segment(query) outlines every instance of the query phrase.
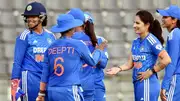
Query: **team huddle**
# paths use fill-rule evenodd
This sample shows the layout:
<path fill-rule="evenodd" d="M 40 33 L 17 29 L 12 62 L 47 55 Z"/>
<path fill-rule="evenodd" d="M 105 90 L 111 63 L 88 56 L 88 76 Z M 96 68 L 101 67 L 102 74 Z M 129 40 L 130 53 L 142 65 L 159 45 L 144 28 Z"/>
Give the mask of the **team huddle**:
<path fill-rule="evenodd" d="M 104 83 L 104 73 L 103 71 L 108 62 L 107 42 L 103 37 L 95 35 L 94 20 L 90 13 L 82 11 L 80 8 L 72 8 L 66 13 L 58 15 L 55 25 L 51 27 L 50 31 L 44 28 L 47 24 L 47 16 L 46 9 L 40 2 L 32 2 L 27 5 L 23 14 L 22 15 L 27 28 L 16 38 L 15 50 L 14 55 L 14 60 L 11 79 L 11 97 L 12 101 L 17 101 L 19 98 L 22 101 L 106 101 L 106 91 Z M 117 67 L 113 67 L 104 72 L 108 75 L 114 75 L 120 72 L 133 69 L 133 73 L 132 78 L 133 78 L 135 101 L 158 101 L 159 94 L 162 101 L 178 101 L 180 98 L 180 88 L 177 86 L 180 85 L 180 75 L 179 77 L 180 70 L 179 66 L 180 42 L 180 8 L 175 5 L 171 5 L 168 9 L 156 11 L 162 16 L 162 26 L 168 30 L 170 34 L 167 37 L 165 49 L 164 46 L 164 40 L 162 36 L 162 29 L 158 20 L 154 19 L 151 13 L 145 10 L 141 10 L 136 13 L 133 27 L 135 32 L 138 36 L 132 43 L 131 52 L 127 61 L 127 63 Z M 161 86 L 158 79 L 157 72 L 165 69 L 164 78 Z M 56 38 L 54 34 L 61 34 L 61 38 Z"/>

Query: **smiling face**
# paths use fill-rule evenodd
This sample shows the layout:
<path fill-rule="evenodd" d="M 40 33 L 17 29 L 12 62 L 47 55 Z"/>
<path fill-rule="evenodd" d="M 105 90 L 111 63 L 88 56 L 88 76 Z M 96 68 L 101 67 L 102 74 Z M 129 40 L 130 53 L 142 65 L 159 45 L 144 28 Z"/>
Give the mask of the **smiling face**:
<path fill-rule="evenodd" d="M 140 18 L 138 15 L 136 16 L 135 17 L 135 18 L 133 26 L 135 33 L 141 35 L 143 33 L 147 32 L 149 27 L 149 24 L 145 24 Z"/>
<path fill-rule="evenodd" d="M 40 19 L 38 16 L 28 16 L 27 19 L 27 23 L 29 28 L 32 28 L 39 23 Z"/>
<path fill-rule="evenodd" d="M 171 27 L 173 23 L 176 23 L 173 21 L 175 20 L 168 16 L 163 16 L 162 19 L 162 27 L 165 28 L 170 28 Z"/>

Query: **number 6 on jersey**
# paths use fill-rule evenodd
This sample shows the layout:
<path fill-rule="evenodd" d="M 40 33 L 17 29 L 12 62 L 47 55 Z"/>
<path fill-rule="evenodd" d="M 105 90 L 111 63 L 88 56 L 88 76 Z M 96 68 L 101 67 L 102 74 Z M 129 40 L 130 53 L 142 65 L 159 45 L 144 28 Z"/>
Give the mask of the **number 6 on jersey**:
<path fill-rule="evenodd" d="M 56 76 L 61 76 L 64 72 L 64 67 L 62 66 L 63 65 L 56 62 L 59 60 L 62 62 L 64 62 L 64 59 L 61 57 L 59 57 L 55 59 L 54 64 L 54 74 L 58 75 Z M 58 69 L 58 67 L 59 67 L 59 68 Z"/>

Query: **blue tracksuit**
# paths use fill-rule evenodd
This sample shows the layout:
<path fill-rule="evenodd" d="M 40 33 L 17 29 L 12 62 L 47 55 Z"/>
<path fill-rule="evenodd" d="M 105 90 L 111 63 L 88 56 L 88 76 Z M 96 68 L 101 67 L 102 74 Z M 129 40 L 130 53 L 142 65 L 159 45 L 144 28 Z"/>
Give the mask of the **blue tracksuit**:
<path fill-rule="evenodd" d="M 171 58 L 172 61 L 171 62 L 165 69 L 165 73 L 164 78 L 162 84 L 162 89 L 166 89 L 167 93 L 167 101 L 179 101 L 180 97 L 180 86 L 177 85 L 180 85 L 180 29 L 178 28 L 174 28 L 168 36 L 167 40 L 166 49 L 168 53 Z"/>
<path fill-rule="evenodd" d="M 158 101 L 158 98 L 160 90 L 160 84 L 158 79 L 157 74 L 154 74 L 149 78 L 140 82 L 141 81 L 137 80 L 138 72 L 144 72 L 149 69 L 151 69 L 153 68 L 155 64 L 159 54 L 163 51 L 163 48 L 160 42 L 159 41 L 153 34 L 150 33 L 142 40 L 139 38 L 133 41 L 132 48 L 132 55 L 134 67 L 133 68 L 133 81 L 134 87 L 135 101 Z"/>
<path fill-rule="evenodd" d="M 83 90 L 83 94 L 85 101 L 93 101 L 94 99 L 94 90 L 95 92 L 94 77 L 93 73 L 94 71 L 94 67 L 87 65 L 86 64 L 84 61 L 84 65 L 82 69 L 81 67 L 80 75 L 81 83 Z M 93 46 L 90 39 L 88 35 L 87 35 L 83 32 L 75 32 L 73 36 L 72 37 L 73 39 L 82 40 L 86 45 L 89 49 L 91 53 L 94 51 L 95 47 L 93 47 Z"/>
<path fill-rule="evenodd" d="M 79 75 L 80 69 L 81 69 L 84 62 L 85 62 L 91 66 L 95 66 L 101 58 L 102 56 L 102 51 L 98 50 L 99 49 L 95 50 L 93 55 L 92 57 L 91 53 L 88 48 L 85 44 L 84 42 L 70 38 L 64 37 L 62 38 L 57 40 L 50 46 L 46 52 L 46 59 L 47 63 L 45 67 L 44 68 L 42 78 L 42 82 L 48 83 L 48 96 L 50 101 L 83 101 L 83 96 L 81 96 L 80 85 L 81 84 Z"/>
<path fill-rule="evenodd" d="M 108 55 L 107 50 L 106 48 L 103 52 L 103 55 L 101 61 L 100 59 L 100 64 L 96 65 L 95 72 L 94 70 L 95 82 L 95 89 L 94 100 L 97 101 L 106 101 L 106 97 L 105 92 L 106 92 L 104 82 L 103 83 L 104 78 L 104 74 L 103 70 L 106 66 L 108 61 Z M 101 44 L 105 39 L 103 37 L 97 36 L 98 44 Z"/>
<path fill-rule="evenodd" d="M 38 34 L 32 31 L 31 33 L 28 29 L 25 29 L 16 39 L 15 50 L 14 57 L 14 61 L 13 66 L 12 75 L 11 79 L 17 79 L 15 78 L 21 79 L 21 85 L 23 90 L 26 94 L 23 99 L 29 101 L 35 101 L 39 91 L 40 80 L 44 63 L 44 53 L 49 46 L 54 42 L 55 38 L 53 34 L 44 28 L 43 31 L 41 34 Z"/>

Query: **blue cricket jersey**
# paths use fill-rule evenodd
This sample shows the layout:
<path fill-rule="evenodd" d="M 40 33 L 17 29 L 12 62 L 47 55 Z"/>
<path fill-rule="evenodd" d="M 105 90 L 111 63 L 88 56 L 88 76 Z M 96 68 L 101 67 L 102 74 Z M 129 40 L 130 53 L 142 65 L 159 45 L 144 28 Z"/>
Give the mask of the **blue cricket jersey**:
<path fill-rule="evenodd" d="M 153 34 L 149 33 L 142 41 L 140 38 L 140 37 L 134 40 L 132 44 L 132 50 L 131 48 L 133 63 L 134 64 L 133 71 L 133 80 L 134 82 L 137 81 L 138 72 L 144 72 L 149 69 L 152 69 L 153 68 L 155 64 L 159 54 L 163 49 L 163 48 L 160 42 Z"/>
<path fill-rule="evenodd" d="M 87 35 L 82 31 L 80 32 L 75 32 L 73 36 L 72 37 L 73 39 L 82 40 L 86 45 L 89 49 L 91 53 L 93 52 L 95 48 L 92 44 L 91 40 L 88 35 Z M 88 78 L 94 78 L 92 77 L 94 69 L 92 66 L 84 65 L 83 69 L 82 67 L 80 73 L 80 78 L 83 80 L 92 80 Z M 86 64 L 85 61 L 84 64 Z"/>
<path fill-rule="evenodd" d="M 165 73 L 162 84 L 162 88 L 168 90 L 169 90 L 170 84 L 172 80 L 173 75 L 178 74 L 180 74 L 180 29 L 178 28 L 174 28 L 168 36 L 167 38 L 166 49 L 166 50 L 171 58 L 172 61 L 171 62 L 165 69 Z"/>
<path fill-rule="evenodd" d="M 42 70 L 44 62 L 44 54 L 47 48 L 54 42 L 55 38 L 55 36 L 49 31 L 45 29 L 42 30 L 44 31 L 40 34 L 35 33 L 34 31 L 30 32 L 31 31 L 27 29 L 19 35 L 16 39 L 15 49 L 14 54 L 14 60 L 12 74 L 11 78 L 13 79 L 22 77 L 21 76 L 21 71 L 24 70 L 32 71 L 42 73 Z"/>
<path fill-rule="evenodd" d="M 45 54 L 46 54 L 47 64 L 44 68 L 43 71 L 43 73 L 41 81 L 47 83 L 48 83 L 48 87 L 62 87 L 66 86 L 79 85 L 80 83 L 80 78 L 79 76 L 80 68 L 82 68 L 82 65 L 84 62 L 91 66 L 95 66 L 101 58 L 103 52 L 98 49 L 95 50 L 92 56 L 91 53 L 88 48 L 83 41 L 76 40 L 71 38 L 63 37 L 63 38 L 56 40 L 48 49 Z"/>
<path fill-rule="evenodd" d="M 104 74 L 103 70 L 106 66 L 108 62 L 108 55 L 107 48 L 105 48 L 103 52 L 103 55 L 101 61 L 100 59 L 100 64 L 97 64 L 94 72 L 95 76 L 95 82 L 98 81 L 96 82 L 103 80 L 104 78 Z M 96 36 L 97 38 L 98 44 L 100 44 L 104 41 L 106 40 L 104 38 L 100 36 Z"/>

